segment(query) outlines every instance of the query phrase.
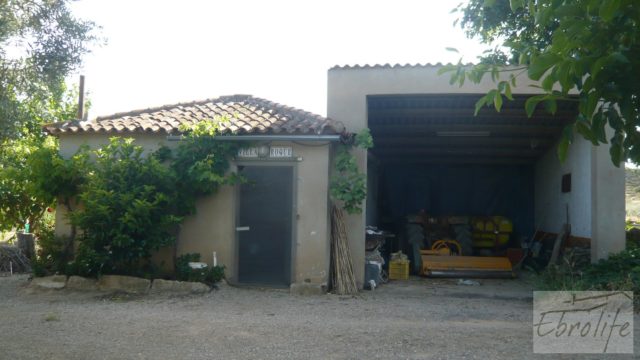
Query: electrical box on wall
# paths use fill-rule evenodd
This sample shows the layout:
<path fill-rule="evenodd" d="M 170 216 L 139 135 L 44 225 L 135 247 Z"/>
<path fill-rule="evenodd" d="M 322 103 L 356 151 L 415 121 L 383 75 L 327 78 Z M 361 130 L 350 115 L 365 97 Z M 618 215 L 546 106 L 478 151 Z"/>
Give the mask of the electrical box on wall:
<path fill-rule="evenodd" d="M 567 193 L 571 192 L 571 173 L 567 173 L 569 174 L 565 174 L 562 176 L 561 185 L 561 192 L 563 193 Z"/>

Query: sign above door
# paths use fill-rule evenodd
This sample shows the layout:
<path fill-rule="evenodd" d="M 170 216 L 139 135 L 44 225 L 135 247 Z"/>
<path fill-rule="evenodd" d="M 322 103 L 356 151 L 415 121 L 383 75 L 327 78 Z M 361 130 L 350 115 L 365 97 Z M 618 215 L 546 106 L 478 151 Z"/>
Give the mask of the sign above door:
<path fill-rule="evenodd" d="M 243 148 L 238 151 L 237 156 L 239 158 L 251 158 L 255 159 L 259 158 L 282 159 L 286 159 L 293 158 L 293 152 L 292 147 L 282 146 L 265 146 Z"/>

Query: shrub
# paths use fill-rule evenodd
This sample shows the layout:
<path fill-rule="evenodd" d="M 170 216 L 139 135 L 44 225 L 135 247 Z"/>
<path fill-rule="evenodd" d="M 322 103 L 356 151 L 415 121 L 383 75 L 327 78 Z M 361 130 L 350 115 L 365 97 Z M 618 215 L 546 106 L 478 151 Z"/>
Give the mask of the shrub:
<path fill-rule="evenodd" d="M 72 248 L 69 238 L 65 237 L 56 237 L 53 230 L 45 228 L 41 230 L 37 240 L 38 245 L 38 249 L 36 258 L 33 262 L 34 274 L 38 271 L 44 274 L 35 276 L 43 276 L 47 274 L 67 273 L 67 263 L 73 259 Z"/>
<path fill-rule="evenodd" d="M 210 285 L 212 285 L 224 279 L 224 266 L 218 266 L 208 267 L 201 269 L 193 269 L 189 266 L 189 262 L 200 262 L 200 253 L 187 253 L 178 257 L 176 261 L 176 279 L 181 281 L 200 282 Z"/>
<path fill-rule="evenodd" d="M 567 257 L 562 265 L 549 267 L 539 275 L 536 282 L 537 288 L 543 290 L 576 290 L 633 291 L 635 304 L 640 306 L 640 248 L 633 247 L 616 254 L 611 255 L 608 259 L 584 266 L 576 266 L 576 262 Z"/>
<path fill-rule="evenodd" d="M 235 142 L 215 141 L 220 121 L 205 120 L 191 127 L 184 127 L 185 138 L 174 152 L 165 146 L 149 156 L 145 155 L 142 147 L 134 145 L 133 139 L 112 138 L 108 144 L 96 150 L 83 146 L 71 159 L 64 159 L 52 149 L 36 151 L 29 159 L 34 194 L 51 202 L 56 199 L 65 206 L 70 219 L 71 231 L 69 240 L 50 241 L 48 253 L 38 264 L 38 271 L 54 268 L 58 271 L 86 276 L 98 276 L 102 274 L 116 274 L 142 276 L 153 276 L 156 270 L 150 260 L 152 253 L 163 247 L 174 245 L 181 221 L 186 216 L 195 213 L 195 201 L 202 196 L 212 194 L 221 186 L 238 182 L 243 179 L 233 173 L 229 173 L 229 159 L 241 145 Z M 223 268 L 213 268 L 197 276 L 205 281 L 216 281 L 223 276 Z M 78 245 L 74 259 L 66 252 L 75 241 Z M 52 255 L 54 264 L 47 264 L 48 255 Z M 64 251 L 54 247 L 63 244 Z"/>
<path fill-rule="evenodd" d="M 143 148 L 133 144 L 133 139 L 126 139 L 113 138 L 109 144 L 95 152 L 97 156 L 92 172 L 78 197 L 84 206 L 71 214 L 71 222 L 83 230 L 75 263 L 76 270 L 85 275 L 98 275 L 103 273 L 137 275 L 143 273 L 153 251 L 171 244 L 175 241 L 176 227 L 182 220 L 171 211 L 172 199 L 176 196 L 172 172 L 152 156 L 143 156 Z"/>

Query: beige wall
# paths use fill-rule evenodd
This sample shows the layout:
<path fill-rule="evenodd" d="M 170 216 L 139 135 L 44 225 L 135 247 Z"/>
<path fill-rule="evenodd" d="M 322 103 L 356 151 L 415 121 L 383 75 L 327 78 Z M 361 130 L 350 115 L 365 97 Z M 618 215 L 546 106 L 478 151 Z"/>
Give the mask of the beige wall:
<path fill-rule="evenodd" d="M 294 157 L 301 157 L 303 161 L 295 162 L 297 180 L 293 181 L 297 189 L 295 199 L 297 212 L 294 216 L 296 224 L 293 252 L 293 282 L 310 282 L 316 284 L 325 284 L 328 278 L 329 258 L 328 181 L 329 157 L 329 146 L 309 146 L 287 143 L 273 143 L 273 145 L 293 146 Z M 200 252 L 203 256 L 203 261 L 211 263 L 214 250 L 219 262 L 227 267 L 227 276 L 233 281 L 237 280 L 235 229 L 236 199 L 236 188 L 226 187 L 214 196 L 202 199 L 197 205 L 197 216 L 190 217 L 184 222 L 179 239 L 179 253 Z"/>
<path fill-rule="evenodd" d="M 316 284 L 326 284 L 328 279 L 329 259 L 329 234 L 328 195 L 329 145 L 318 146 L 317 142 L 307 146 L 297 143 L 275 142 L 271 145 L 284 145 L 293 147 L 294 157 L 301 159 L 293 162 L 297 178 L 294 182 L 297 190 L 295 195 L 297 214 L 293 214 L 296 219 L 295 237 L 293 248 L 293 282 L 310 282 Z M 200 252 L 203 261 L 211 264 L 214 250 L 216 252 L 218 263 L 227 267 L 226 273 L 232 282 L 236 279 L 236 241 L 235 237 L 236 187 L 224 187 L 216 194 L 197 201 L 197 214 L 186 219 L 182 225 L 178 243 L 178 254 Z M 60 136 L 60 151 L 63 156 L 71 156 L 79 146 L 86 143 L 93 148 L 108 142 L 108 136 L 101 134 L 77 134 Z M 136 143 L 143 145 L 149 151 L 156 149 L 162 144 L 177 146 L 177 142 L 167 142 L 164 135 L 136 135 Z M 64 210 L 59 206 L 56 221 L 56 233 L 61 234 L 68 233 L 69 229 L 65 219 Z M 158 258 L 167 261 L 171 258 L 171 251 L 163 251 Z"/>

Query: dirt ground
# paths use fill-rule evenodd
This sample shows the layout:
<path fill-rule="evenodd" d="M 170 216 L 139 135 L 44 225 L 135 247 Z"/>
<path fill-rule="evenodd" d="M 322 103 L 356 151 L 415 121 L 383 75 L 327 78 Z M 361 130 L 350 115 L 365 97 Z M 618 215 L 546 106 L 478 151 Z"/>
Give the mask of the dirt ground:
<path fill-rule="evenodd" d="M 236 288 L 227 286 L 206 295 L 181 297 L 108 295 L 99 293 L 74 293 L 66 291 L 34 291 L 26 287 L 27 276 L 0 277 L 0 359 L 525 359 L 556 358 L 568 359 L 603 358 L 571 355 L 545 356 L 532 354 L 532 288 L 525 280 L 481 280 L 481 286 L 456 285 L 455 280 L 440 280 L 414 279 L 389 283 L 372 292 L 367 291 L 356 297 L 329 295 L 309 297 L 294 296 L 285 291 Z M 635 316 L 635 348 L 638 349 L 640 319 Z M 633 357 L 615 356 L 620 360 Z"/>

